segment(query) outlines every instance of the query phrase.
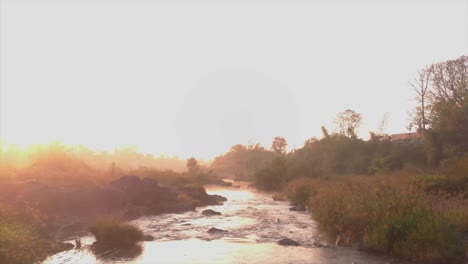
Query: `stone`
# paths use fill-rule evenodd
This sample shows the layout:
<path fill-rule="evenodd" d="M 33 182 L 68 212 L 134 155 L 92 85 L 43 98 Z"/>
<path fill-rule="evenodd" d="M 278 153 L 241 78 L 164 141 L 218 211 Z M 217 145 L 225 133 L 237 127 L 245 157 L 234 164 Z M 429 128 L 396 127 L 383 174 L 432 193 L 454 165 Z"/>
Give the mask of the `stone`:
<path fill-rule="evenodd" d="M 206 232 L 213 234 L 218 233 L 227 233 L 228 231 L 222 229 L 218 229 L 218 228 L 213 227 L 211 228 Z"/>
<path fill-rule="evenodd" d="M 156 239 L 152 236 L 150 235 L 144 235 L 142 239 L 142 241 L 152 241 Z"/>
<path fill-rule="evenodd" d="M 283 238 L 285 239 L 282 239 L 277 242 L 279 245 L 292 246 L 299 246 L 299 243 L 293 240 L 288 238 Z"/>
<path fill-rule="evenodd" d="M 291 211 L 306 211 L 306 210 L 305 206 L 301 205 L 296 205 L 298 206 L 294 206 L 288 209 Z"/>
<path fill-rule="evenodd" d="M 204 210 L 203 209 L 202 214 L 206 216 L 221 215 L 221 213 L 213 210 L 211 209 L 206 209 L 208 210 Z"/>

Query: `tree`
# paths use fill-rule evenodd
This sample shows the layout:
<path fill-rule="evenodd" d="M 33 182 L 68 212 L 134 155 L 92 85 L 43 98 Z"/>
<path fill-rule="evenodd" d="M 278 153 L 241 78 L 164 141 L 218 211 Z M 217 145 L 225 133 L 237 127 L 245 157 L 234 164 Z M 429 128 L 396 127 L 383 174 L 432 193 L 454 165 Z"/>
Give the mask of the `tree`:
<path fill-rule="evenodd" d="M 321 130 L 324 138 L 329 138 L 330 136 L 328 131 L 326 127 L 325 126 L 321 126 Z"/>
<path fill-rule="evenodd" d="M 466 100 L 468 95 L 468 56 L 462 56 L 457 59 L 431 65 L 431 90 L 430 103 L 445 102 L 450 102 L 455 104 L 459 107 L 463 107 L 467 102 Z"/>
<path fill-rule="evenodd" d="M 419 130 L 423 132 L 427 157 L 432 165 L 437 166 L 441 159 L 456 156 L 462 156 L 468 152 L 468 109 L 468 56 L 462 56 L 456 59 L 433 64 L 420 71 L 413 86 L 416 92 L 416 100 L 419 104 L 413 112 L 412 121 L 412 125 L 417 125 Z"/>
<path fill-rule="evenodd" d="M 188 159 L 187 158 L 187 162 L 186 166 L 189 173 L 193 175 L 197 174 L 199 172 L 200 168 L 196 159 L 192 157 Z"/>
<path fill-rule="evenodd" d="M 275 137 L 272 143 L 271 150 L 277 154 L 282 155 L 283 155 L 286 153 L 287 147 L 287 141 L 282 137 Z"/>
<path fill-rule="evenodd" d="M 275 155 L 272 151 L 267 150 L 259 144 L 252 143 L 246 146 L 240 144 L 232 146 L 229 152 L 219 156 L 214 159 L 210 166 L 217 174 L 223 178 L 232 178 L 240 180 L 251 180 L 254 172 L 272 160 Z"/>
<path fill-rule="evenodd" d="M 337 130 L 339 134 L 345 136 L 349 138 L 357 138 L 356 134 L 357 130 L 360 125 L 362 120 L 362 116 L 358 113 L 353 110 L 348 109 L 343 112 L 339 113 L 334 119 L 334 122 L 337 126 Z"/>
<path fill-rule="evenodd" d="M 377 133 L 380 135 L 385 135 L 386 133 L 387 128 L 388 124 L 389 114 L 388 112 L 385 112 L 383 116 L 381 121 L 380 121 L 377 129 Z"/>
<path fill-rule="evenodd" d="M 431 75 L 432 71 L 432 67 L 428 67 L 418 72 L 418 76 L 416 77 L 414 81 L 411 85 L 416 93 L 415 100 L 417 101 L 418 105 L 413 112 L 410 117 L 411 118 L 410 131 L 413 126 L 417 126 L 418 131 L 423 132 L 426 130 L 427 120 L 427 114 L 428 110 L 427 104 L 429 93 Z"/>

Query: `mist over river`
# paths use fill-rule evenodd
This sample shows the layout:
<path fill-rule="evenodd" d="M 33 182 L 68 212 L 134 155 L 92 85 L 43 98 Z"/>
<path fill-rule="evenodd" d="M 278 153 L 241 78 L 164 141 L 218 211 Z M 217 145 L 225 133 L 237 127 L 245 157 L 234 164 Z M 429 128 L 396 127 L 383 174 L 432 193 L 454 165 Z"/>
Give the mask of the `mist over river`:
<path fill-rule="evenodd" d="M 288 202 L 274 201 L 270 195 L 245 186 L 239 188 L 207 186 L 208 194 L 220 194 L 228 199 L 223 205 L 203 207 L 181 214 L 167 214 L 142 217 L 131 222 L 142 229 L 144 233 L 154 237 L 155 241 L 143 242 L 139 246 L 126 250 L 112 250 L 101 252 L 94 252 L 90 246 L 95 240 L 92 236 L 82 238 L 83 245 L 81 249 L 75 249 L 59 253 L 46 259 L 42 264 L 56 264 L 60 263 L 75 264 L 91 264 L 124 263 L 128 264 L 159 263 L 300 263 L 355 263 L 382 264 L 391 263 L 400 264 L 404 263 L 378 256 L 374 256 L 348 248 L 329 246 L 320 238 L 317 228 L 317 224 L 311 219 L 310 212 L 298 212 L 289 210 L 290 206 Z M 277 241 L 286 237 L 297 241 L 301 246 L 278 246 Z M 205 216 L 200 213 L 206 209 L 212 209 L 223 214 L 214 216 Z M 211 234 L 207 232 L 212 226 L 229 232 L 215 234 Z"/>

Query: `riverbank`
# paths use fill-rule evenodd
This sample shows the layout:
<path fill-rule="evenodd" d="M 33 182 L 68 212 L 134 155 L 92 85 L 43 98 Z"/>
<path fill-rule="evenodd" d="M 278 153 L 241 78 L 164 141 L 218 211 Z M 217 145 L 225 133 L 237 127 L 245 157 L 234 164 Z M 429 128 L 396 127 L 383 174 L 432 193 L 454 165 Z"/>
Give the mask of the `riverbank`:
<path fill-rule="evenodd" d="M 198 206 L 215 205 L 224 202 L 226 198 L 215 195 L 208 195 L 203 187 L 195 183 L 167 186 L 159 185 L 157 180 L 150 178 L 141 178 L 137 176 L 124 176 L 104 185 L 56 186 L 35 181 L 19 182 L 0 185 L 0 204 L 2 205 L 0 213 L 0 229 L 2 233 L 0 240 L 0 263 L 31 263 L 62 250 L 70 249 L 70 244 L 64 244 L 60 241 L 84 235 L 88 232 L 89 226 L 98 218 L 102 216 L 110 216 L 124 220 L 132 220 L 144 215 L 155 215 L 165 213 L 179 213 L 193 210 Z"/>
<path fill-rule="evenodd" d="M 319 224 L 320 229 L 328 236 L 331 242 L 339 245 L 350 246 L 360 250 L 393 256 L 419 263 L 464 263 L 466 259 L 468 223 L 468 200 L 465 199 L 466 193 L 462 192 L 449 193 L 441 189 L 435 190 L 434 179 L 422 176 L 400 175 L 386 175 L 384 176 L 362 176 L 342 177 L 331 179 L 320 179 L 302 178 L 291 181 L 284 188 L 284 193 L 293 203 L 306 206 Z"/>
<path fill-rule="evenodd" d="M 290 211 L 290 203 L 286 201 L 274 201 L 270 194 L 251 188 L 246 188 L 242 186 L 238 188 L 232 187 L 206 186 L 207 193 L 220 195 L 228 199 L 223 205 L 209 206 L 179 214 L 164 214 L 141 217 L 130 222 L 145 233 L 154 237 L 154 241 L 147 241 L 140 243 L 133 251 L 97 251 L 93 249 L 94 237 L 84 237 L 82 249 L 62 252 L 47 259 L 43 264 L 59 263 L 64 264 L 82 263 L 93 264 L 109 264 L 118 262 L 124 264 L 151 264 L 156 262 L 177 264 L 194 263 L 222 264 L 239 263 L 259 264 L 306 263 L 338 264 L 354 262 L 372 264 L 404 264 L 393 259 L 359 252 L 347 248 L 323 245 L 321 238 L 318 234 L 316 222 L 312 220 L 308 212 Z M 300 246 L 284 246 L 277 243 L 284 238 L 288 238 L 297 242 Z M 222 214 L 207 216 L 202 213 L 209 208 Z M 207 231 L 213 227 L 228 231 L 220 233 L 211 233 Z M 235 186 L 239 185 L 236 181 Z"/>

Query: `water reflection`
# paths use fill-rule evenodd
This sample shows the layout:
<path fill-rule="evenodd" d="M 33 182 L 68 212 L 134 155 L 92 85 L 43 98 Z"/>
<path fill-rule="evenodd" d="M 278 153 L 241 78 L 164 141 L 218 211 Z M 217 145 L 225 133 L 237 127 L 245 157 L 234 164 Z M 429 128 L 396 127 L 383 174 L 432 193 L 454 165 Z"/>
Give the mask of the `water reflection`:
<path fill-rule="evenodd" d="M 142 254 L 143 250 L 143 249 L 142 245 L 135 245 L 135 246 L 128 248 L 101 248 L 93 246 L 89 247 L 98 260 L 111 261 L 118 261 L 129 262 Z"/>
<path fill-rule="evenodd" d="M 208 193 L 222 195 L 230 199 L 222 205 L 206 207 L 182 214 L 169 214 L 143 217 L 132 222 L 137 225 L 147 234 L 154 236 L 156 241 L 144 242 L 138 247 L 127 251 L 96 251 L 90 246 L 95 240 L 91 237 L 82 238 L 83 248 L 79 250 L 72 250 L 55 255 L 46 260 L 43 264 L 74 263 L 97 264 L 124 263 L 128 264 L 179 263 L 318 263 L 324 264 L 353 263 L 351 262 L 374 264 L 399 263 L 380 257 L 372 256 L 345 248 L 315 248 L 315 242 L 320 239 L 317 235 L 316 224 L 310 217 L 309 213 L 289 211 L 289 204 L 285 202 L 273 201 L 269 195 L 251 189 L 208 187 Z M 300 247 L 286 247 L 277 245 L 276 242 L 286 236 L 300 243 Z M 203 209 L 211 209 L 221 212 L 223 215 L 207 217 L 200 214 Z M 226 234 L 210 234 L 206 231 L 212 227 L 228 230 Z M 276 223 L 277 218 L 282 220 Z"/>

